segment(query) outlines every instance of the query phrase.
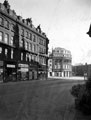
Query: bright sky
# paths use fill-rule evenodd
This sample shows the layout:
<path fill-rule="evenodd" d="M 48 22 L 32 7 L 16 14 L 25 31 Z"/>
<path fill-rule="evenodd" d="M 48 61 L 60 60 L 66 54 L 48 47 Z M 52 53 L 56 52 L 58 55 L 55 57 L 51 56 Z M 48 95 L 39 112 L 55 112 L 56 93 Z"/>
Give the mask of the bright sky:
<path fill-rule="evenodd" d="M 85 33 L 88 32 L 91 21 L 91 0 L 8 0 L 11 6 L 11 9 L 13 9 L 16 11 L 17 15 L 21 15 L 24 18 L 32 18 L 34 26 L 36 27 L 37 26 L 40 24 L 43 31 L 45 32 L 49 39 L 50 40 L 49 45 L 49 50 L 56 47 L 61 47 L 70 50 L 72 54 L 72 64 L 83 63 L 83 64 L 87 62 L 89 64 L 91 64 L 91 38 Z M 0 0 L 0 1 L 2 4 L 4 0 Z"/>

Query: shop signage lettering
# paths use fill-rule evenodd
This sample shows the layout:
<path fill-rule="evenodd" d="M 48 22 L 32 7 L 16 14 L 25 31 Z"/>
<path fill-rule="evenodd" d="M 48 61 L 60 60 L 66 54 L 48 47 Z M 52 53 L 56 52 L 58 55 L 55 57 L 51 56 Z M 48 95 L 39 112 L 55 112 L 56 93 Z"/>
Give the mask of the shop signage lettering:
<path fill-rule="evenodd" d="M 15 65 L 13 65 L 7 64 L 7 67 L 11 68 L 15 68 Z"/>
<path fill-rule="evenodd" d="M 28 68 L 28 65 L 26 64 L 18 64 L 18 67 Z"/>
<path fill-rule="evenodd" d="M 21 68 L 20 71 L 23 72 L 28 72 L 28 68 Z"/>

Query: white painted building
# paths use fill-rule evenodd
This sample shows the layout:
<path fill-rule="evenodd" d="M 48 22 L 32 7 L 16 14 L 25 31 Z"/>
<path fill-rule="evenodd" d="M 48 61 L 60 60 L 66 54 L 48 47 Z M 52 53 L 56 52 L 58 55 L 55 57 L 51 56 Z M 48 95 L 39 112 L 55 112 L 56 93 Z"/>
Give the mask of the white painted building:
<path fill-rule="evenodd" d="M 49 54 L 48 67 L 48 77 L 70 77 L 72 74 L 72 64 L 71 66 L 72 59 L 71 52 L 70 51 L 63 48 L 59 48 L 59 47 L 54 49 L 53 48 L 52 53 Z"/>

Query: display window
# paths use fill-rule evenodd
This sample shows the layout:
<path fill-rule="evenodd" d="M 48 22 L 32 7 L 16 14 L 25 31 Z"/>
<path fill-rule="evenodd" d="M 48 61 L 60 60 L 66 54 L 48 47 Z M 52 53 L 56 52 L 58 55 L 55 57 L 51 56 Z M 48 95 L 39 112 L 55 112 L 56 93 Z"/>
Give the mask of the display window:
<path fill-rule="evenodd" d="M 3 67 L 3 61 L 0 61 L 0 82 L 3 82 L 3 77 L 4 73 L 2 72 L 4 72 Z"/>
<path fill-rule="evenodd" d="M 4 81 L 3 80 L 3 67 L 0 67 L 0 82 Z"/>
<path fill-rule="evenodd" d="M 16 65 L 14 64 L 7 64 L 6 63 L 5 68 L 4 80 L 5 82 L 12 81 L 16 81 L 17 80 L 16 75 L 17 77 L 17 72 Z"/>
<path fill-rule="evenodd" d="M 23 80 L 24 81 L 29 79 L 29 69 L 27 64 L 18 64 L 18 68 L 17 77 L 18 80 Z"/>

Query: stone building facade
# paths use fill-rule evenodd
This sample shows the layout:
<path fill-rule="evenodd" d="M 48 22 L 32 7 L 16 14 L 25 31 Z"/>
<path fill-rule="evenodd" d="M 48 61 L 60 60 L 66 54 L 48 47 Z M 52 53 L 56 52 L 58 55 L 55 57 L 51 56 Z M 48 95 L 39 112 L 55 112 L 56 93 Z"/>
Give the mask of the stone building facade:
<path fill-rule="evenodd" d="M 48 72 L 48 76 L 51 77 L 51 76 L 54 77 L 70 77 L 72 74 L 72 64 L 71 66 L 72 59 L 71 52 L 70 51 L 63 48 L 58 47 L 54 49 L 53 49 L 51 54 L 49 55 L 48 66 L 49 67 Z"/>
<path fill-rule="evenodd" d="M 11 10 L 10 6 L 7 0 L 5 0 L 3 4 L 1 2 L 0 5 L 0 81 L 7 81 L 26 80 L 30 80 L 44 78 L 46 79 L 47 78 L 48 60 L 48 48 L 49 40 L 44 32 L 43 33 L 39 25 L 36 29 L 34 26 L 31 18 L 24 19 L 20 16 L 17 16 L 16 12 L 13 10 Z"/>

